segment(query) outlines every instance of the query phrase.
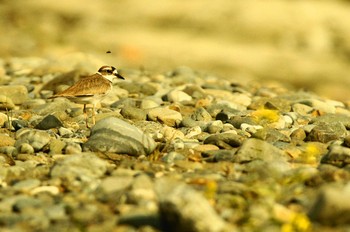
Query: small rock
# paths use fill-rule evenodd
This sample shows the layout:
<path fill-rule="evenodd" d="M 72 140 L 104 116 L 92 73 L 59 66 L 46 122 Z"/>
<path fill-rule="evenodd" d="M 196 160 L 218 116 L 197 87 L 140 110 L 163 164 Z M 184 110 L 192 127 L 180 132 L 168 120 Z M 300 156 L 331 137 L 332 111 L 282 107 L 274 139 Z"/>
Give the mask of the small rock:
<path fill-rule="evenodd" d="M 174 161 L 181 160 L 185 160 L 186 158 L 185 156 L 177 152 L 172 152 L 168 153 L 162 157 L 162 161 L 166 163 L 174 163 Z"/>
<path fill-rule="evenodd" d="M 321 190 L 308 214 L 312 221 L 314 221 L 324 225 L 335 226 L 344 225 L 348 225 L 350 222 L 350 204 L 348 200 L 350 195 L 350 188 L 349 184 L 343 188 L 325 187 Z"/>
<path fill-rule="evenodd" d="M 209 203 L 203 196 L 185 184 L 175 182 L 170 179 L 163 178 L 156 181 L 156 190 L 159 200 L 159 208 L 162 222 L 164 223 L 164 228 L 168 231 L 177 231 L 200 232 L 217 232 L 224 231 L 226 224 L 222 218 L 218 216 Z"/>
<path fill-rule="evenodd" d="M 191 116 L 192 119 L 196 121 L 199 121 L 210 122 L 212 119 L 211 115 L 202 107 L 199 107 Z"/>
<path fill-rule="evenodd" d="M 45 130 L 47 130 L 53 128 L 58 128 L 63 126 L 62 122 L 56 117 L 53 115 L 49 115 L 40 121 L 40 123 L 35 126 L 36 129 Z"/>
<path fill-rule="evenodd" d="M 204 140 L 204 144 L 212 144 L 224 149 L 231 149 L 235 147 L 239 147 L 243 142 L 244 138 L 242 136 L 232 133 L 220 133 L 222 134 L 217 134 L 209 136 L 209 137 Z"/>
<path fill-rule="evenodd" d="M 249 162 L 255 160 L 272 161 L 276 161 L 278 160 L 283 161 L 287 160 L 288 156 L 286 153 L 274 146 L 262 140 L 252 138 L 245 140 L 242 145 L 237 152 L 234 158 L 234 162 L 241 163 Z"/>
<path fill-rule="evenodd" d="M 5 134 L 0 134 L 0 147 L 9 146 L 14 146 L 15 142 L 15 140 L 9 136 Z"/>
<path fill-rule="evenodd" d="M 13 120 L 12 123 L 13 128 L 17 131 L 23 128 L 29 127 L 27 126 L 29 125 L 27 121 L 23 120 Z"/>
<path fill-rule="evenodd" d="M 166 108 L 160 107 L 158 108 L 154 108 L 149 111 L 147 115 L 149 120 L 150 120 L 162 123 L 168 126 L 170 126 L 174 127 L 178 125 L 179 125 L 182 120 L 182 114 L 177 111 Z"/>
<path fill-rule="evenodd" d="M 3 95 L 11 99 L 13 103 L 17 105 L 21 105 L 24 101 L 26 101 L 28 97 L 28 93 L 27 88 L 23 85 L 10 85 L 8 86 L 0 86 L 0 91 L 1 95 Z"/>
<path fill-rule="evenodd" d="M 49 154 L 51 155 L 58 154 L 62 154 L 62 150 L 65 148 L 66 144 L 67 143 L 63 141 L 58 139 L 53 139 L 50 143 L 50 149 L 49 147 L 50 151 Z"/>
<path fill-rule="evenodd" d="M 135 107 L 127 106 L 122 108 L 121 112 L 120 112 L 123 117 L 129 119 L 142 120 L 146 120 L 147 115 L 145 111 L 141 109 Z"/>
<path fill-rule="evenodd" d="M 40 186 L 41 182 L 40 180 L 36 179 L 24 179 L 26 180 L 22 180 L 16 183 L 13 187 L 15 190 L 24 192 L 28 192 L 37 187 Z"/>
<path fill-rule="evenodd" d="M 87 150 L 105 152 L 110 152 L 122 154 L 127 154 L 135 156 L 146 155 L 150 154 L 154 150 L 156 146 L 154 140 L 145 134 L 136 127 L 125 122 L 117 118 L 112 117 L 108 117 L 101 120 L 97 122 L 95 126 L 92 128 L 91 135 L 88 141 L 83 145 L 83 149 Z"/>
<path fill-rule="evenodd" d="M 99 158 L 94 154 L 84 153 L 68 156 L 61 160 L 58 160 L 52 168 L 50 173 L 51 177 L 56 178 L 60 178 L 64 187 L 72 191 L 83 192 L 88 193 L 96 190 L 100 183 L 100 179 L 104 174 L 107 170 L 108 163 L 105 161 Z"/>
<path fill-rule="evenodd" d="M 17 148 L 19 152 L 19 153 L 28 154 L 34 154 L 34 149 L 30 144 L 26 143 L 21 143 L 19 147 L 17 147 Z"/>
<path fill-rule="evenodd" d="M 22 129 L 16 132 L 16 137 L 17 141 L 15 143 L 15 147 L 19 148 L 22 143 L 27 143 L 31 145 L 37 153 L 37 151 L 39 151 L 50 142 L 50 136 L 47 132 L 39 130 L 31 129 Z"/>
<path fill-rule="evenodd" d="M 347 130 L 343 124 L 337 121 L 330 123 L 320 122 L 313 128 L 307 137 L 308 141 L 318 141 L 324 143 L 326 143 L 330 141 L 339 139 L 347 134 Z"/>
<path fill-rule="evenodd" d="M 82 151 L 82 146 L 81 148 L 80 144 L 74 143 L 72 142 L 68 142 L 65 148 L 64 149 L 64 153 L 67 154 L 80 154 Z"/>
<path fill-rule="evenodd" d="M 15 104 L 13 103 L 12 99 L 4 95 L 0 95 L 0 110 L 10 110 L 15 108 Z"/>
<path fill-rule="evenodd" d="M 328 153 L 322 157 L 321 162 L 322 163 L 326 164 L 330 164 L 339 167 L 343 167 L 350 164 L 350 148 L 344 147 L 338 145 L 334 145 L 330 147 Z"/>
<path fill-rule="evenodd" d="M 168 101 L 173 102 L 178 102 L 191 101 L 192 99 L 192 97 L 186 93 L 180 90 L 174 90 L 170 91 L 167 95 L 167 97 Z"/>
<path fill-rule="evenodd" d="M 222 121 L 218 120 L 214 121 L 212 121 L 208 123 L 207 130 L 208 133 L 213 134 L 221 132 L 223 128 L 223 124 Z"/>

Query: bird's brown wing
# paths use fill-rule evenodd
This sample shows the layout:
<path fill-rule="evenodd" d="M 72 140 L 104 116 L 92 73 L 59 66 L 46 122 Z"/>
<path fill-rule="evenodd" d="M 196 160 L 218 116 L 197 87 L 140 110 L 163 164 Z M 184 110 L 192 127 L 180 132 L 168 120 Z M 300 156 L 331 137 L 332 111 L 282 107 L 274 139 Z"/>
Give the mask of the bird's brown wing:
<path fill-rule="evenodd" d="M 65 90 L 51 97 L 65 97 L 76 96 L 74 97 L 81 96 L 89 96 L 97 94 L 105 94 L 109 89 L 110 91 L 111 83 L 106 79 L 98 74 L 94 74 L 94 75 L 86 77 L 81 79 L 73 85 Z"/>

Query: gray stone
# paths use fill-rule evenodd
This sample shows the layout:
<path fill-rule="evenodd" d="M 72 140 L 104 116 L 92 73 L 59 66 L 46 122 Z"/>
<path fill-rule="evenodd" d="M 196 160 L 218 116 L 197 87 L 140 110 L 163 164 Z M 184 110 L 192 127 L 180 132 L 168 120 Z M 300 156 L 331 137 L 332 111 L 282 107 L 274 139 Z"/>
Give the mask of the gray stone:
<path fill-rule="evenodd" d="M 63 126 L 62 122 L 55 116 L 53 115 L 49 115 L 47 116 L 39 122 L 40 123 L 35 126 L 36 129 L 45 130 L 47 130 L 53 128 L 58 128 Z"/>
<path fill-rule="evenodd" d="M 347 130 L 343 124 L 337 121 L 335 121 L 330 123 L 322 122 L 318 122 L 314 128 L 311 131 L 307 137 L 307 140 L 312 141 L 318 141 L 324 143 L 326 143 L 330 141 L 339 139 L 347 134 Z"/>
<path fill-rule="evenodd" d="M 218 120 L 210 122 L 209 122 L 207 126 L 207 132 L 211 134 L 213 134 L 221 132 L 223 129 L 223 125 L 222 121 Z"/>
<path fill-rule="evenodd" d="M 337 188 L 329 186 L 322 188 L 308 214 L 312 221 L 314 221 L 324 225 L 335 226 L 344 225 L 348 225 L 350 222 L 350 204 L 349 200 L 350 196 L 350 187 L 348 183 L 345 187 L 341 188 L 339 187 Z"/>
<path fill-rule="evenodd" d="M 87 153 L 82 153 L 80 154 L 66 156 L 64 159 L 56 161 L 55 165 L 52 168 L 50 173 L 51 177 L 61 179 L 63 186 L 69 190 L 74 191 L 81 191 L 87 193 L 91 192 L 97 189 L 100 183 L 100 178 L 104 175 L 107 170 L 108 164 L 107 162 L 99 158 L 95 154 Z"/>
<path fill-rule="evenodd" d="M 154 150 L 156 146 L 155 141 L 136 127 L 125 122 L 117 118 L 112 117 L 108 117 L 101 120 L 96 123 L 91 132 L 91 136 L 87 142 L 83 145 L 83 149 L 87 150 L 105 152 L 110 152 L 122 154 L 127 154 L 135 156 L 146 155 L 150 154 Z"/>
<path fill-rule="evenodd" d="M 129 119 L 142 120 L 146 120 L 147 115 L 145 111 L 139 108 L 128 106 L 122 108 L 121 112 L 120 112 L 123 117 Z"/>
<path fill-rule="evenodd" d="M 344 147 L 338 145 L 334 145 L 330 147 L 328 153 L 322 157 L 321 162 L 322 163 L 327 164 L 331 164 L 338 167 L 343 167 L 350 164 L 350 148 Z"/>
<path fill-rule="evenodd" d="M 8 86 L 0 86 L 0 91 L 1 95 L 3 95 L 11 99 L 14 104 L 19 105 L 26 101 L 28 97 L 28 93 L 27 88 L 23 85 L 10 85 Z"/>
<path fill-rule="evenodd" d="M 50 142 L 51 139 L 49 134 L 47 132 L 39 130 L 33 129 L 25 129 L 27 128 L 17 131 L 16 136 L 17 140 L 15 144 L 15 148 L 16 146 L 17 148 L 21 146 L 21 144 L 26 143 L 30 144 L 34 149 L 36 152 L 39 151 Z"/>
<path fill-rule="evenodd" d="M 350 117 L 349 115 L 341 114 L 327 114 L 320 116 L 313 119 L 312 122 L 316 124 L 319 123 L 321 123 L 332 124 L 337 122 L 342 124 L 347 128 L 345 129 L 350 129 Z"/>
<path fill-rule="evenodd" d="M 202 107 L 199 107 L 191 116 L 192 119 L 196 121 L 201 121 L 208 122 L 212 120 L 212 118 L 210 114 Z"/>
<path fill-rule="evenodd" d="M 200 232 L 215 232 L 224 231 L 226 227 L 225 221 L 221 218 L 217 214 L 206 199 L 200 194 L 185 184 L 176 182 L 170 179 L 164 178 L 156 180 L 156 190 L 159 200 L 159 207 L 161 219 L 168 231 L 177 231 Z"/>
<path fill-rule="evenodd" d="M 237 152 L 233 160 L 235 162 L 239 163 L 243 163 L 250 162 L 254 160 L 273 161 L 286 161 L 288 157 L 288 156 L 285 152 L 270 144 L 262 140 L 251 138 L 249 139 L 245 140 L 242 145 Z"/>
<path fill-rule="evenodd" d="M 160 107 L 158 108 L 154 108 L 149 111 L 147 115 L 149 120 L 150 120 L 162 123 L 168 126 L 172 126 L 173 127 L 179 125 L 182 120 L 182 114 L 177 111 L 171 109 Z"/>
<path fill-rule="evenodd" d="M 174 163 L 174 161 L 179 160 L 185 160 L 186 158 L 185 156 L 177 152 L 171 152 L 166 154 L 162 157 L 162 161 L 166 163 Z"/>
<path fill-rule="evenodd" d="M 220 133 L 222 134 L 218 134 L 212 135 L 208 137 L 204 140 L 204 144 L 213 144 L 221 148 L 226 149 L 231 149 L 235 147 L 239 147 L 243 142 L 244 138 L 242 136 L 232 133 Z"/>
<path fill-rule="evenodd" d="M 288 142 L 290 142 L 290 138 L 278 130 L 274 128 L 265 127 L 265 128 L 257 130 L 257 132 L 252 135 L 253 138 L 257 138 L 265 141 L 271 143 L 279 141 Z"/>

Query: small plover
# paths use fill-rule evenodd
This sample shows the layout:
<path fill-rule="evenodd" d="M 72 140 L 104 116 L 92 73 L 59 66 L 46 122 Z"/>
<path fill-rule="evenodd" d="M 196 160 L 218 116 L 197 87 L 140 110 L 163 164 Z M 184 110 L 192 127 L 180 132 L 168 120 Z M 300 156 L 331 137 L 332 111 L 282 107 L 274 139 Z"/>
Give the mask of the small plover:
<path fill-rule="evenodd" d="M 86 104 L 93 104 L 92 113 L 92 123 L 95 124 L 95 109 L 96 103 L 100 101 L 112 88 L 112 80 L 116 77 L 124 80 L 124 77 L 120 75 L 115 67 L 111 66 L 102 66 L 98 71 L 98 72 L 90 76 L 81 79 L 73 85 L 65 90 L 48 98 L 53 98 L 62 97 L 66 98 L 73 102 L 84 105 L 83 111 L 86 119 L 86 125 L 88 128 L 88 120 L 86 110 Z"/>

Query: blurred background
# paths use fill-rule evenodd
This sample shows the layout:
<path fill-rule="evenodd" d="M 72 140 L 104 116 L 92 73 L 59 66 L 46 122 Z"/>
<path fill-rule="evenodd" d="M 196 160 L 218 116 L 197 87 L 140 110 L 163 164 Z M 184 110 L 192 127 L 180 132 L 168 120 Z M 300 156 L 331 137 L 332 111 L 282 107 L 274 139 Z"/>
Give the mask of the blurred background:
<path fill-rule="evenodd" d="M 5 59 L 11 57 L 59 57 L 78 52 L 85 53 L 121 68 L 142 68 L 160 71 L 171 70 L 179 66 L 186 66 L 225 78 L 239 81 L 250 80 L 258 80 L 262 82 L 276 81 L 298 89 L 309 90 L 336 100 L 349 101 L 350 67 L 350 2 L 333 0 L 304 1 L 260 0 L 199 0 L 183 1 L 177 0 L 155 1 L 127 0 L 122 1 L 106 0 L 87 0 L 81 1 L 61 0 L 57 1 L 47 0 L 0 0 L 0 57 Z"/>

